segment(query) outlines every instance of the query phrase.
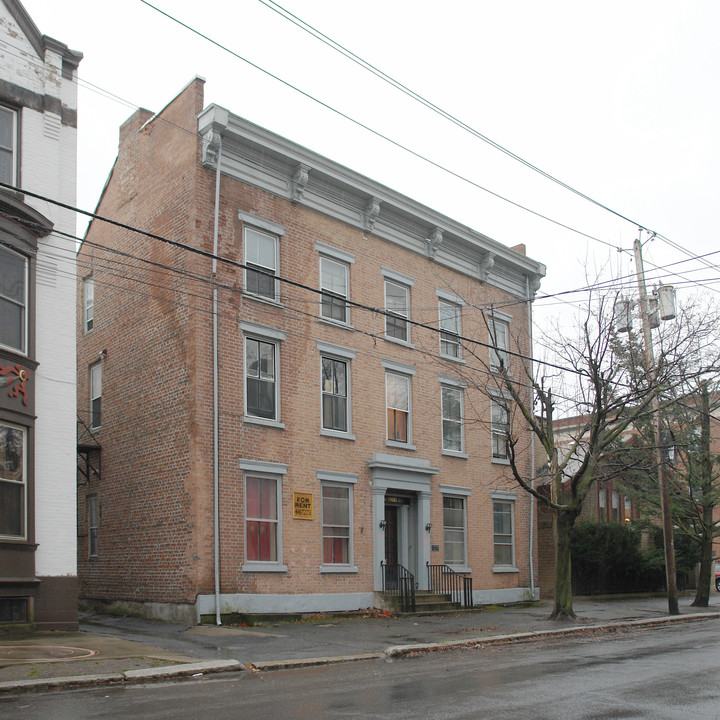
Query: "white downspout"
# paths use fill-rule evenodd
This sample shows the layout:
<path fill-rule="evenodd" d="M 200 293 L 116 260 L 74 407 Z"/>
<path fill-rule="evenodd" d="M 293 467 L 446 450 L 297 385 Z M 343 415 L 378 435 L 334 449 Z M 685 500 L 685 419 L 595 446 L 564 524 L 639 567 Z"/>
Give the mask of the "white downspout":
<path fill-rule="evenodd" d="M 217 262 L 219 231 L 219 213 L 221 166 L 222 140 L 218 135 L 218 145 L 215 190 L 212 274 L 213 286 L 212 334 L 213 372 L 213 497 L 214 519 L 214 582 L 216 625 L 221 625 L 220 600 L 220 530 L 219 507 L 219 372 L 218 349 L 218 300 L 217 277 Z"/>
<path fill-rule="evenodd" d="M 530 494 L 529 542 L 529 560 L 530 580 L 531 598 L 535 600 L 535 589 L 534 566 L 533 556 L 534 544 L 535 496 Z M 528 355 L 530 359 L 532 373 L 533 351 L 532 320 L 531 303 L 529 276 L 526 275 L 527 310 L 528 322 L 528 330 L 529 348 Z M 530 431 L 531 449 L 531 461 L 530 476 L 531 488 L 534 489 L 535 479 L 535 451 L 534 434 L 531 427 Z"/>

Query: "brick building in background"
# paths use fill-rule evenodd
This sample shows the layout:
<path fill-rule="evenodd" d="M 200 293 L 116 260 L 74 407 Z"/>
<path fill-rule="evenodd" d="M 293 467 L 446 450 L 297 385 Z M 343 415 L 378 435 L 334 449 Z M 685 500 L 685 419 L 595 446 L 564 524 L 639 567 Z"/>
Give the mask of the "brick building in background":
<path fill-rule="evenodd" d="M 195 621 L 214 614 L 343 610 L 374 606 L 383 582 L 383 563 L 406 567 L 420 590 L 428 587 L 428 563 L 445 565 L 472 578 L 476 603 L 527 599 L 531 588 L 530 500 L 511 483 L 502 438 L 508 418 L 502 402 L 473 389 L 474 369 L 493 365 L 488 346 L 463 341 L 462 336 L 488 343 L 487 309 L 493 304 L 500 342 L 528 355 L 528 308 L 546 268 L 524 256 L 524 248 L 510 249 L 391 190 L 213 105 L 203 110 L 203 81 L 195 79 L 157 115 L 140 109 L 121 127 L 118 157 L 97 208 L 98 214 L 124 225 L 93 220 L 78 256 L 78 404 L 87 430 L 79 440 L 86 462 L 79 489 L 80 517 L 86 518 L 79 539 L 80 596 L 90 602 L 127 602 L 149 615 Z M 530 473 L 528 443 L 518 454 Z"/>
<path fill-rule="evenodd" d="M 76 137 L 77 133 L 76 70 L 82 56 L 58 41 L 41 34 L 21 4 L 15 0 L 0 0 L 0 181 L 7 187 L 0 187 L 0 624 L 33 624 L 41 630 L 77 627 L 75 401 L 75 215 L 43 198 L 76 205 Z"/>

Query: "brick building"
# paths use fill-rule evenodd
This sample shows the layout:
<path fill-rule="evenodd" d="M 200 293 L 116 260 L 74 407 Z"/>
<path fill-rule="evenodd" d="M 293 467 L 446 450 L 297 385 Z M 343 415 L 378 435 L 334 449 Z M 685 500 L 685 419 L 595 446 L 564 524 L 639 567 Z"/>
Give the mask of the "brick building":
<path fill-rule="evenodd" d="M 0 0 L 0 181 L 4 184 L 0 189 L 0 624 L 29 624 L 41 629 L 77 627 L 75 407 L 75 268 L 75 214 L 50 203 L 46 198 L 75 206 L 77 135 L 76 70 L 82 56 L 58 41 L 41 34 L 18 0 Z"/>
<path fill-rule="evenodd" d="M 79 538 L 80 596 L 91 602 L 124 602 L 150 615 L 195 620 L 213 614 L 344 610 L 376 605 L 383 582 L 383 564 L 405 567 L 420 590 L 428 587 L 428 564 L 444 564 L 472 579 L 476 603 L 527 599 L 531 586 L 530 502 L 511 482 L 501 438 L 509 419 L 502 402 L 473 389 L 472 374 L 492 367 L 486 311 L 492 305 L 500 344 L 528 354 L 528 307 L 545 269 L 518 248 L 510 249 L 375 182 L 213 105 L 203 109 L 203 81 L 195 79 L 158 114 L 138 110 L 121 128 L 118 156 L 96 211 L 120 225 L 94 219 L 79 253 L 78 404 L 87 429 L 79 440 L 86 462 L 79 493 L 80 516 L 86 519 Z M 520 458 L 530 471 L 530 451 L 525 447 Z"/>

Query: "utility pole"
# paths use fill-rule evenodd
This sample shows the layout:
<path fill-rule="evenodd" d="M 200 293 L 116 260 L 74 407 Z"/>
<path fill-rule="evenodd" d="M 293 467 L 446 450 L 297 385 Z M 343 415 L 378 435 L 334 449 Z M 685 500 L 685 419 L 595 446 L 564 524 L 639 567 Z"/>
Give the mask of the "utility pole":
<path fill-rule="evenodd" d="M 660 499 L 663 528 L 665 564 L 669 615 L 679 615 L 674 542 L 670 497 L 666 463 L 662 448 L 662 432 L 658 398 L 656 394 L 652 401 L 652 405 L 656 460 L 658 468 Z M 640 237 L 634 241 L 634 252 L 642 318 L 648 382 L 653 387 L 657 382 L 655 362 L 651 335 L 650 312 L 645 280 Z"/>

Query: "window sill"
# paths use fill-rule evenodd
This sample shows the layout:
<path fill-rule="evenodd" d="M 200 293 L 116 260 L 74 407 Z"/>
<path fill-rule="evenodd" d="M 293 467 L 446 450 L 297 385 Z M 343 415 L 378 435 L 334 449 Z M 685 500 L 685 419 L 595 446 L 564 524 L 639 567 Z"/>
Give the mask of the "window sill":
<path fill-rule="evenodd" d="M 279 421 L 261 418 L 245 415 L 243 418 L 243 423 L 262 425 L 262 426 L 271 427 L 282 429 L 285 429 L 285 424 Z"/>
<path fill-rule="evenodd" d="M 492 571 L 495 573 L 518 573 L 519 571 L 518 567 L 508 566 L 494 566 Z"/>
<path fill-rule="evenodd" d="M 459 451 L 450 450 L 442 449 L 442 455 L 446 456 L 459 458 L 464 459 L 468 459 L 469 455 L 467 453 Z"/>
<path fill-rule="evenodd" d="M 416 450 L 416 446 L 412 444 L 399 442 L 398 441 L 386 440 L 385 443 L 386 446 L 389 447 L 407 450 L 414 451 Z"/>
<path fill-rule="evenodd" d="M 322 436 L 331 437 L 341 439 L 354 441 L 356 438 L 354 434 L 340 431 L 336 431 L 323 428 L 320 428 L 320 435 Z"/>
<path fill-rule="evenodd" d="M 243 298 L 251 299 L 258 302 L 276 307 L 284 307 L 283 303 L 279 299 L 275 299 L 243 291 L 242 294 Z"/>
<path fill-rule="evenodd" d="M 440 352 L 439 356 L 441 359 L 453 362 L 459 364 L 466 364 L 466 362 L 463 358 L 444 354 Z"/>
<path fill-rule="evenodd" d="M 500 458 L 492 457 L 491 459 L 491 463 L 496 464 L 507 465 L 509 467 L 510 463 L 509 459 L 505 458 Z"/>
<path fill-rule="evenodd" d="M 385 335 L 384 339 L 389 342 L 397 345 L 411 349 L 415 349 L 415 345 L 408 341 L 405 341 L 400 339 Z"/>
<path fill-rule="evenodd" d="M 355 331 L 355 328 L 349 323 L 345 323 L 327 318 L 319 315 L 318 320 L 319 322 L 325 324 L 345 330 L 351 331 Z"/>
<path fill-rule="evenodd" d="M 340 574 L 344 573 L 349 574 L 354 573 L 358 573 L 358 568 L 354 566 L 346 565 L 342 565 L 324 564 L 320 566 L 320 574 Z"/>
<path fill-rule="evenodd" d="M 249 573 L 258 572 L 267 573 L 271 572 L 286 573 L 288 569 L 286 565 L 268 562 L 247 562 L 242 565 L 241 571 Z"/>

